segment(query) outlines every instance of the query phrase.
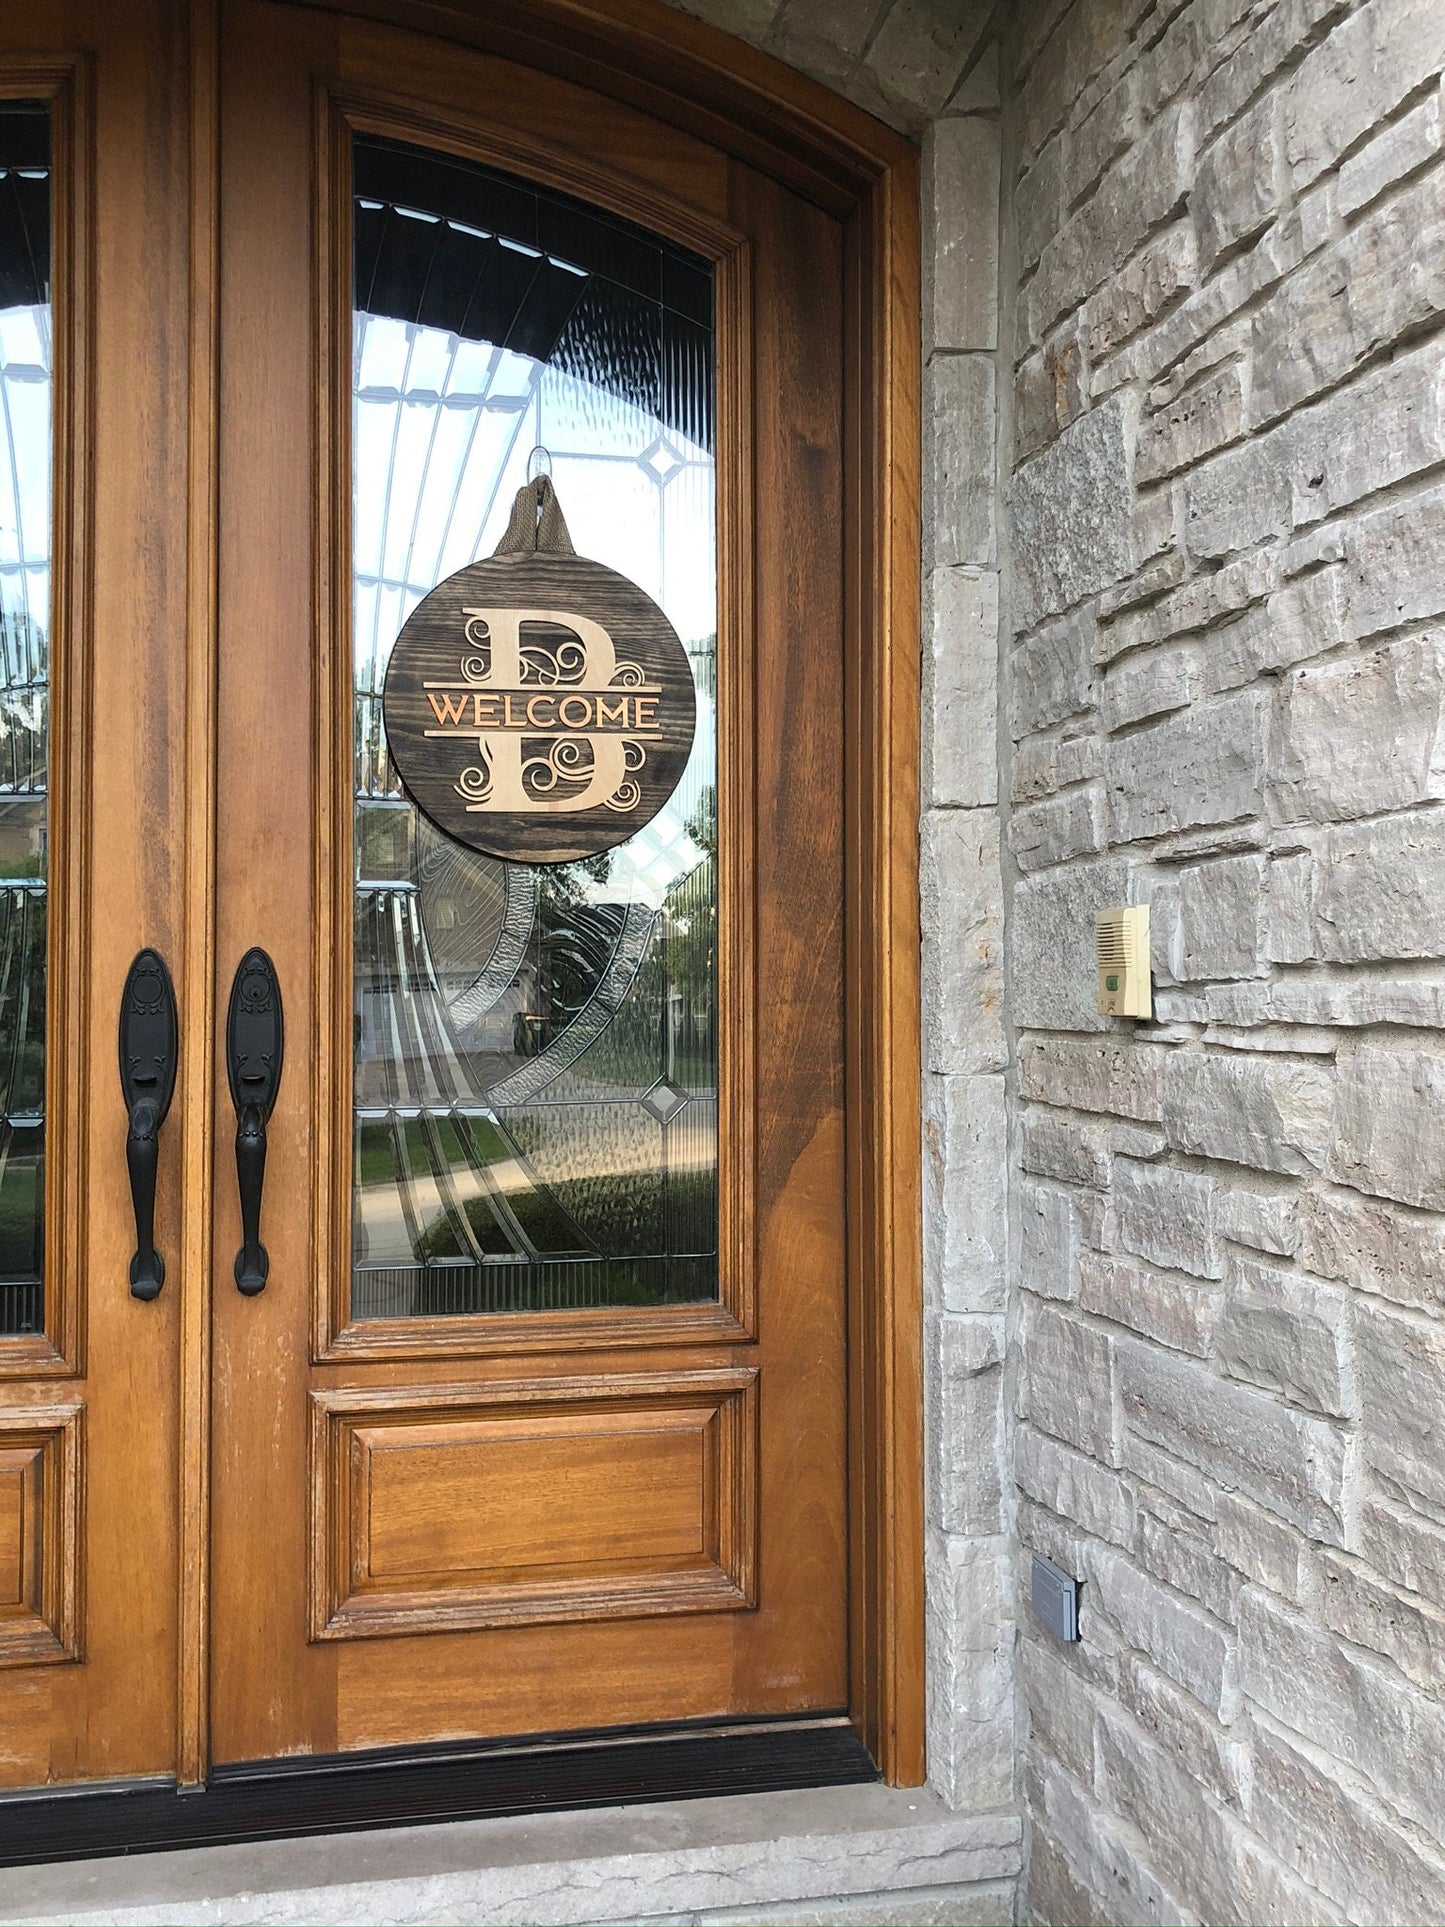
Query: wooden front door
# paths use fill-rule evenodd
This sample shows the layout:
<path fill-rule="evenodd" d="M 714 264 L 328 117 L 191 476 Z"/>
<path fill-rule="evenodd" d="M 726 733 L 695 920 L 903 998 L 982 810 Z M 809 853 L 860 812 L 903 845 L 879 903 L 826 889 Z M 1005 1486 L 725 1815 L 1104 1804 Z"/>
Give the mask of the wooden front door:
<path fill-rule="evenodd" d="M 232 0 L 222 35 L 217 1001 L 252 944 L 273 957 L 285 1006 L 286 1064 L 270 1131 L 263 1224 L 270 1276 L 258 1296 L 236 1290 L 235 1121 L 225 1089 L 217 1116 L 213 1541 L 213 1756 L 220 1761 L 739 1714 L 840 1712 L 848 1704 L 842 950 L 842 256 L 838 223 L 711 148 L 558 81 L 396 30 L 260 0 Z M 397 629 L 437 580 L 495 548 L 539 445 L 578 549 L 636 579 L 671 614 L 699 686 L 697 742 L 679 790 L 647 828 L 600 858 L 546 869 L 473 853 L 434 828 L 402 793 L 384 751 L 377 701 Z M 537 689 L 567 688 L 565 648 L 534 670 Z"/>
<path fill-rule="evenodd" d="M 170 1289 L 150 1301 L 131 1294 L 127 1269 L 136 1241 L 127 1185 L 127 1118 L 117 1078 L 117 1021 L 128 964 L 144 944 L 179 962 L 184 954 L 188 787 L 186 691 L 189 406 L 184 69 L 176 65 L 175 22 L 164 11 L 33 0 L 0 23 L 0 1788 L 173 1772 L 175 1762 L 181 1476 L 183 1295 L 176 1282 L 199 1247 L 184 1237 L 175 1165 L 157 1200 L 156 1241 L 169 1266 Z M 194 1084 L 191 1059 L 164 1140 L 172 1160 Z"/>
<path fill-rule="evenodd" d="M 237 1786 L 252 1762 L 703 1722 L 852 1719 L 910 1777 L 917 1741 L 890 1723 L 914 1637 L 889 1565 L 917 1518 L 907 1450 L 917 1368 L 885 1253 L 908 1248 L 908 1217 L 874 1212 L 897 1133 L 890 1077 L 909 1087 L 909 919 L 894 868 L 908 837 L 859 775 L 912 712 L 866 615 L 880 578 L 861 521 L 879 477 L 859 385 L 891 336 L 836 182 L 792 163 L 769 171 L 679 125 L 518 60 L 321 5 L 40 0 L 0 38 L 0 1347 L 0 1786 L 144 1779 Z M 677 788 L 643 825 L 577 862 L 512 862 L 456 841 L 415 806 L 388 757 L 381 696 L 397 633 L 436 584 L 498 548 L 521 485 L 547 471 L 577 550 L 638 583 L 678 634 L 695 698 L 696 734 Z M 128 1145 L 114 1052 L 123 980 L 142 945 L 167 959 L 180 993 L 178 1087 L 158 1141 L 159 1295 L 135 1296 L 126 1277 L 149 1152 Z M 558 610 L 520 631 L 515 678 L 566 707 L 581 635 Z M 538 798 L 564 787 L 580 753 L 561 738 L 530 742 Z"/>

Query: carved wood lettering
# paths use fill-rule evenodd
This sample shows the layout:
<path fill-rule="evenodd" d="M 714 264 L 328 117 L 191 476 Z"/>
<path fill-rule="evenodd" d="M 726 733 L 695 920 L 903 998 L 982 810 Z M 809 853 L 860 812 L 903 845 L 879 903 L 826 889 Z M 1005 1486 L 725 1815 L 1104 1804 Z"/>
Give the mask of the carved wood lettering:
<path fill-rule="evenodd" d="M 401 782 L 417 807 L 448 835 L 472 848 L 506 859 L 551 865 L 592 856 L 625 842 L 661 810 L 683 776 L 695 730 L 696 696 L 688 654 L 660 609 L 637 585 L 594 561 L 566 553 L 499 554 L 454 573 L 426 596 L 402 627 L 387 673 L 383 709 L 389 752 Z"/>

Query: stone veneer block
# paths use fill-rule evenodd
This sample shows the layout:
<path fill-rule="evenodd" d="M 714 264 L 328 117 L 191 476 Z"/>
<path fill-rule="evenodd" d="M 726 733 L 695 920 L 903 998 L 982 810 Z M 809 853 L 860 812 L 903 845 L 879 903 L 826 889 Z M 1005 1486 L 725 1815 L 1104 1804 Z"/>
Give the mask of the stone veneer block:
<path fill-rule="evenodd" d="M 865 54 L 863 74 L 885 108 L 892 108 L 903 124 L 916 127 L 938 113 L 949 100 L 990 17 L 990 0 L 894 0 L 886 9 Z"/>
<path fill-rule="evenodd" d="M 1397 105 L 1445 65 L 1445 16 L 1433 0 L 1372 0 L 1310 52 L 1282 92 L 1287 154 L 1296 191 L 1303 188 L 1393 112 Z"/>
<path fill-rule="evenodd" d="M 1180 1050 L 1167 1059 L 1164 1082 L 1165 1127 L 1171 1143 L 1180 1150 L 1258 1169 L 1308 1175 L 1323 1168 L 1332 1130 L 1333 1080 L 1329 1071 L 1312 1062 L 1286 1058 Z"/>
<path fill-rule="evenodd" d="M 930 1654 L 927 1715 L 930 1780 L 949 1804 L 977 1809 L 1007 1806 L 1014 1794 L 1012 1573 L 1009 1549 L 1003 1539 L 967 1541 L 956 1535 L 932 1535 L 927 1556 L 927 1614 Z"/>
<path fill-rule="evenodd" d="M 993 1536 L 1002 1530 L 1003 1442 L 1002 1319 L 931 1312 L 926 1319 L 925 1413 L 926 1417 L 926 1508 L 930 1522 L 942 1531 L 963 1536 Z"/>
<path fill-rule="evenodd" d="M 1052 872 L 1027 879 L 1015 889 L 1010 929 L 1012 1009 L 1013 1021 L 1030 1028 L 1081 1031 L 1110 1030 L 1111 1020 L 1099 1015 L 1094 929 L 1095 912 L 1124 903 L 1127 891 L 1127 873 L 1121 861 L 1109 860 L 1081 865 L 1070 864 Z"/>
<path fill-rule="evenodd" d="M 925 1088 L 924 1157 L 925 1207 L 923 1221 L 925 1292 L 929 1302 L 957 1312 L 994 1312 L 1003 1310 L 1006 1291 L 1007 1235 L 1007 1127 L 1004 1081 L 1002 1075 L 929 1077 Z"/>
<path fill-rule="evenodd" d="M 1313 907 L 1315 954 L 1326 961 L 1356 964 L 1388 959 L 1434 959 L 1445 955 L 1445 813 L 1430 811 L 1388 817 L 1332 829 L 1324 841 L 1314 873 Z"/>
<path fill-rule="evenodd" d="M 1346 1436 L 1326 1420 L 1301 1413 L 1273 1396 L 1218 1378 L 1204 1364 L 1130 1338 L 1117 1343 L 1120 1398 L 1127 1427 L 1149 1444 L 1163 1448 L 1227 1489 L 1241 1492 L 1271 1512 L 1329 1543 L 1340 1544 L 1344 1537 Z"/>
<path fill-rule="evenodd" d="M 922 828 L 924 1053 L 926 1068 L 940 1073 L 972 1073 L 1002 1070 L 1008 1060 L 1002 1020 L 1002 895 L 997 816 L 990 810 L 942 810 L 928 813 Z"/>
<path fill-rule="evenodd" d="M 1262 695 L 1254 689 L 1188 709 L 1110 741 L 1108 749 L 1108 788 L 1115 835 L 1122 843 L 1185 830 L 1236 822 L 1257 815 L 1262 805 L 1266 712 Z"/>
<path fill-rule="evenodd" d="M 1445 636 L 1417 635 L 1356 657 L 1296 670 L 1283 680 L 1271 756 L 1271 800 L 1281 821 L 1324 821 L 1376 815 L 1445 797 Z"/>
<path fill-rule="evenodd" d="M 991 350 L 997 345 L 1000 166 L 998 123 L 990 118 L 946 118 L 935 123 L 925 150 L 925 167 L 930 169 L 931 203 L 925 276 L 926 346 L 930 350 Z"/>
<path fill-rule="evenodd" d="M 928 798 L 934 805 L 971 807 L 996 804 L 998 795 L 997 692 L 999 592 L 996 572 L 957 568 L 933 570 L 928 582 L 931 650 L 925 662 L 925 709 L 924 777 Z"/>
<path fill-rule="evenodd" d="M 1360 1390 L 1366 1458 L 1391 1484 L 1439 1511 L 1445 1503 L 1445 1464 L 1439 1442 L 1445 1434 L 1445 1327 L 1378 1305 L 1361 1305 L 1357 1320 Z"/>
<path fill-rule="evenodd" d="M 1024 1097 L 1045 1103 L 1116 1115 L 1146 1123 L 1162 1120 L 1162 1075 L 1169 1053 L 1157 1044 L 1136 1044 L 1130 1039 L 1112 1037 L 1105 1039 L 1032 1038 L 1025 1041 L 1020 1050 L 1020 1091 Z"/>
<path fill-rule="evenodd" d="M 1445 1055 L 1438 1050 L 1393 1050 L 1363 1044 L 1342 1058 L 1339 1069 L 1339 1101 L 1327 1170 L 1332 1178 L 1357 1190 L 1432 1209 L 1445 1209 Z"/>
<path fill-rule="evenodd" d="M 1364 1777 L 1373 1795 L 1416 1823 L 1429 1837 L 1439 1826 L 1439 1761 L 1445 1757 L 1445 1705 L 1422 1696 L 1367 1656 L 1356 1652 L 1306 1618 L 1289 1611 L 1261 1591 L 1245 1589 L 1239 1611 L 1241 1684 L 1245 1692 L 1276 1719 L 1330 1758 L 1349 1761 L 1353 1774 Z M 1389 1918 L 1423 1918 L 1408 1885 L 1389 1910 Z"/>
<path fill-rule="evenodd" d="M 992 568 L 996 555 L 995 481 L 991 458 L 996 420 L 994 359 L 982 354 L 937 354 L 930 362 L 925 375 L 925 400 L 936 426 L 930 470 L 930 510 L 925 523 L 933 567 L 961 564 Z"/>
<path fill-rule="evenodd" d="M 1128 574 L 1133 566 L 1132 468 L 1134 432 L 1132 404 L 1116 397 L 1099 406 L 1064 430 L 1053 444 L 1023 466 L 1013 480 L 1012 513 L 1020 592 L 1019 627 L 1031 628 L 1043 617 L 1062 612 Z"/>

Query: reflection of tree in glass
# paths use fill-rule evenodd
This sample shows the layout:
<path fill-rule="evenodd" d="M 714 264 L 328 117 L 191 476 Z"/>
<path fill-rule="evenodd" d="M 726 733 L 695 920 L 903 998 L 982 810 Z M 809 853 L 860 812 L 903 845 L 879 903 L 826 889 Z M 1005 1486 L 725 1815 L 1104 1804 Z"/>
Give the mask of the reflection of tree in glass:
<path fill-rule="evenodd" d="M 717 688 L 716 636 L 713 634 L 694 643 L 687 650 L 697 689 L 710 700 L 715 700 Z"/>
<path fill-rule="evenodd" d="M 46 788 L 48 755 L 48 638 L 44 626 L 23 610 L 0 609 L 0 793 L 39 794 Z"/>
<path fill-rule="evenodd" d="M 709 857 L 715 861 L 717 854 L 717 826 L 716 787 L 711 783 L 702 788 L 695 810 L 687 820 L 686 828 L 694 843 Z"/>
<path fill-rule="evenodd" d="M 626 912 L 623 904 L 593 901 L 588 892 L 588 881 L 605 881 L 609 859 L 606 854 L 577 864 L 541 870 L 538 915 L 533 937 L 537 1011 L 551 1036 L 586 1006 L 595 992 L 618 938 Z"/>
<path fill-rule="evenodd" d="M 46 899 L 43 891 L 30 888 L 0 889 L 0 1282 L 41 1278 L 43 1262 L 43 1124 L 44 1088 Z M 0 1302 L 0 1329 L 17 1329 L 12 1316 L 21 1308 Z"/>

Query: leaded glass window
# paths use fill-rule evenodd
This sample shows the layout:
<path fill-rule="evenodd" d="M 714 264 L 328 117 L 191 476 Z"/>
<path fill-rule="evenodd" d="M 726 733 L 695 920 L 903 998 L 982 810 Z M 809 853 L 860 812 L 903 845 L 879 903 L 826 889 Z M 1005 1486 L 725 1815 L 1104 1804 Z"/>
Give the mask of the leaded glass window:
<path fill-rule="evenodd" d="M 354 141 L 354 589 L 356 864 L 353 1315 L 358 1318 L 700 1301 L 717 1295 L 717 965 L 713 289 L 710 264 L 638 228 L 516 179 L 398 143 L 360 136 Z M 687 646 L 698 689 L 698 730 L 690 766 L 670 804 L 625 846 L 588 862 L 551 868 L 507 864 L 462 848 L 433 829 L 404 796 L 388 762 L 379 700 L 390 651 L 405 617 L 441 578 L 494 549 L 534 448 L 545 448 L 577 549 L 636 579 L 662 606 Z"/>

